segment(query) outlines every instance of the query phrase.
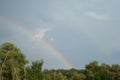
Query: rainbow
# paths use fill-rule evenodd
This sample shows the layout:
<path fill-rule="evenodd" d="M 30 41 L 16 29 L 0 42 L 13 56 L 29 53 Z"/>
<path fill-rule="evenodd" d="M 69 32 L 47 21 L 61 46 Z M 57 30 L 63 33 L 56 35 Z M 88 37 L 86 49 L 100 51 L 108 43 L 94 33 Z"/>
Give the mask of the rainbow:
<path fill-rule="evenodd" d="M 98 49 L 101 54 L 105 55 L 109 54 L 109 52 L 105 50 L 99 42 L 90 31 L 88 31 L 82 26 L 81 26 L 79 18 L 75 16 L 72 14 L 70 13 L 72 12 L 62 10 L 62 9 L 59 5 L 53 4 L 52 3 L 52 8 L 56 9 L 54 10 L 59 10 L 60 12 L 59 13 L 62 17 L 66 18 L 68 22 L 74 25 L 73 27 L 74 27 L 82 33 L 82 35 L 83 35 L 90 40 L 93 45 Z"/>
<path fill-rule="evenodd" d="M 73 25 L 75 25 L 73 27 L 77 29 L 79 31 L 81 31 L 79 32 L 83 34 L 82 35 L 86 37 L 93 45 L 95 48 L 96 46 L 96 48 L 99 52 L 98 56 L 99 55 L 103 57 L 104 58 L 108 60 L 106 61 L 112 61 L 110 60 L 109 60 L 107 56 L 108 56 L 110 52 L 105 50 L 106 49 L 104 49 L 102 44 L 100 44 L 100 40 L 99 42 L 94 35 L 95 34 L 93 34 L 88 30 L 85 29 L 84 26 L 81 26 L 80 21 L 78 17 L 73 16 L 73 14 L 68 13 L 64 11 L 62 11 L 62 9 L 57 5 L 53 4 L 53 6 L 52 4 L 53 8 L 57 9 L 55 10 L 60 10 L 61 12 L 62 13 L 58 13 L 69 21 L 68 22 L 72 24 Z"/>
<path fill-rule="evenodd" d="M 89 31 L 85 29 L 85 28 L 81 26 L 79 20 L 78 19 L 74 17 L 70 17 L 71 22 L 69 23 L 71 23 L 76 26 L 73 26 L 83 34 L 81 35 L 84 35 L 88 40 L 89 38 L 89 41 L 93 44 L 94 48 L 95 46 L 96 48 L 99 52 L 98 56 L 102 56 L 104 58 L 109 62 L 112 60 L 108 59 L 108 57 L 107 57 L 109 53 L 110 52 L 106 51 L 96 38 L 94 36 L 94 34 L 93 34 Z"/>
<path fill-rule="evenodd" d="M 40 41 L 40 43 L 41 43 L 48 49 L 53 53 L 51 54 L 53 54 L 60 59 L 60 60 L 66 67 L 70 69 L 73 68 L 73 65 L 64 57 L 60 51 L 59 51 L 51 44 L 44 39 L 41 39 L 40 37 L 38 37 L 34 39 L 38 39 L 36 40 Z M 23 26 L 12 20 L 4 17 L 0 16 L 0 22 L 2 22 L 6 24 L 11 25 L 11 26 L 19 29 L 23 31 L 32 37 L 36 36 L 35 35 L 35 33 L 28 29 L 24 26 Z"/>
<path fill-rule="evenodd" d="M 107 52 L 95 38 L 96 37 L 92 36 L 92 33 L 87 31 L 82 27 L 81 26 L 79 22 L 80 21 L 75 18 L 67 16 L 70 18 L 72 24 L 76 26 L 74 27 L 82 33 L 82 35 L 83 35 L 90 40 L 93 45 L 98 49 L 101 54 L 97 54 L 108 60 L 109 61 L 111 61 L 107 58 L 107 54 L 109 54 L 109 52 Z M 36 37 L 38 38 L 34 38 L 36 39 L 40 42 L 46 47 L 47 47 L 47 49 L 51 50 L 52 54 L 53 54 L 60 59 L 61 62 L 68 68 L 73 68 L 73 65 L 64 57 L 60 51 L 59 51 L 51 44 L 44 39 L 41 39 L 40 37 Z M 10 19 L 0 16 L 0 22 L 5 22 L 3 23 L 8 24 L 23 31 L 29 35 L 33 37 L 35 36 L 35 33 L 25 27 L 26 26 L 21 25 L 14 21 Z"/>

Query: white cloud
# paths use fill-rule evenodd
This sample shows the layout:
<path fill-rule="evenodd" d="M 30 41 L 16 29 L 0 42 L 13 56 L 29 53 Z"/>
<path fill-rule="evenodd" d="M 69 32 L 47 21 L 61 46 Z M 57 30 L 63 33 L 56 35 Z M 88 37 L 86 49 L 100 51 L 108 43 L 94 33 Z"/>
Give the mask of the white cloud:
<path fill-rule="evenodd" d="M 106 14 L 100 14 L 90 11 L 89 12 L 85 12 L 84 15 L 85 15 L 92 18 L 99 20 L 109 20 L 111 18 L 110 15 Z"/>
<path fill-rule="evenodd" d="M 50 29 L 46 28 L 42 28 L 35 30 L 36 34 L 34 35 L 34 39 L 44 39 L 45 36 L 48 31 L 50 31 Z"/>
<path fill-rule="evenodd" d="M 41 38 L 39 39 L 43 39 L 45 35 L 44 33 L 37 33 L 39 34 L 35 34 L 34 37 L 36 39 Z"/>

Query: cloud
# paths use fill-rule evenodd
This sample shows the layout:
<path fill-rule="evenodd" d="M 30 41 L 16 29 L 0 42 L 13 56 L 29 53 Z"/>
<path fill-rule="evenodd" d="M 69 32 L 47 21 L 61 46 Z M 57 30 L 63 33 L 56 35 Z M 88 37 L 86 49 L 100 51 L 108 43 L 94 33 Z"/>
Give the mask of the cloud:
<path fill-rule="evenodd" d="M 110 15 L 106 14 L 100 14 L 90 11 L 89 12 L 85 12 L 84 15 L 85 15 L 92 18 L 99 20 L 109 20 L 110 19 Z"/>
<path fill-rule="evenodd" d="M 44 39 L 45 36 L 48 31 L 50 31 L 50 29 L 46 28 L 42 28 L 35 30 L 36 34 L 34 35 L 34 39 L 39 39 L 37 38 L 41 39 Z"/>
<path fill-rule="evenodd" d="M 37 33 L 39 34 L 35 34 L 34 36 L 35 40 L 37 38 L 43 39 L 45 35 L 44 33 Z"/>

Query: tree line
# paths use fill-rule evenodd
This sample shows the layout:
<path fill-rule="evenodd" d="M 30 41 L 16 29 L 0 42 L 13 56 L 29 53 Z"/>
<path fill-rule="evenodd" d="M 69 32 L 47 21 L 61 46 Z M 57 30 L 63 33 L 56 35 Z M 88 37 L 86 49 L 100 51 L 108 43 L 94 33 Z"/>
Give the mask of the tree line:
<path fill-rule="evenodd" d="M 111 65 L 103 63 L 101 64 L 98 63 L 98 61 L 93 61 L 88 64 L 85 65 L 85 69 L 73 69 L 75 68 L 69 69 L 50 69 L 52 70 L 44 69 L 43 71 L 42 67 L 44 62 L 45 61 L 41 60 L 32 61 L 30 65 L 29 62 L 26 58 L 26 56 L 22 53 L 20 49 L 15 46 L 14 44 L 10 43 L 3 43 L 0 47 L 0 80 L 120 80 L 120 65 L 118 64 L 111 64 Z"/>

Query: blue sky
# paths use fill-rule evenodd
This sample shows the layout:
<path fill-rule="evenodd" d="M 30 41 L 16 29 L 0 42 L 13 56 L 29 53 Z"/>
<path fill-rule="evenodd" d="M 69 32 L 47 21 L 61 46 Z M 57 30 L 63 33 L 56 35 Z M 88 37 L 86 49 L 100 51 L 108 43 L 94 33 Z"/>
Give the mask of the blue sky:
<path fill-rule="evenodd" d="M 21 48 L 21 49 L 25 54 L 29 60 L 33 60 L 42 59 L 45 61 L 44 66 L 44 68 L 66 68 L 60 60 L 49 50 L 44 46 L 42 45 L 40 41 L 36 40 L 39 36 L 42 39 L 44 39 L 55 47 L 75 68 L 82 68 L 91 61 L 96 60 L 102 63 L 104 62 L 110 64 L 120 64 L 119 60 L 120 54 L 120 35 L 119 37 L 120 31 L 120 18 L 119 14 L 120 14 L 119 6 L 120 1 L 118 0 L 18 0 L 20 1 L 14 0 L 0 0 L 0 45 L 4 42 L 11 42 L 15 44 L 17 46 Z M 3 18 L 15 22 L 20 25 L 21 25 L 30 31 L 36 33 L 32 37 L 22 30 L 11 25 L 3 21 Z"/>

